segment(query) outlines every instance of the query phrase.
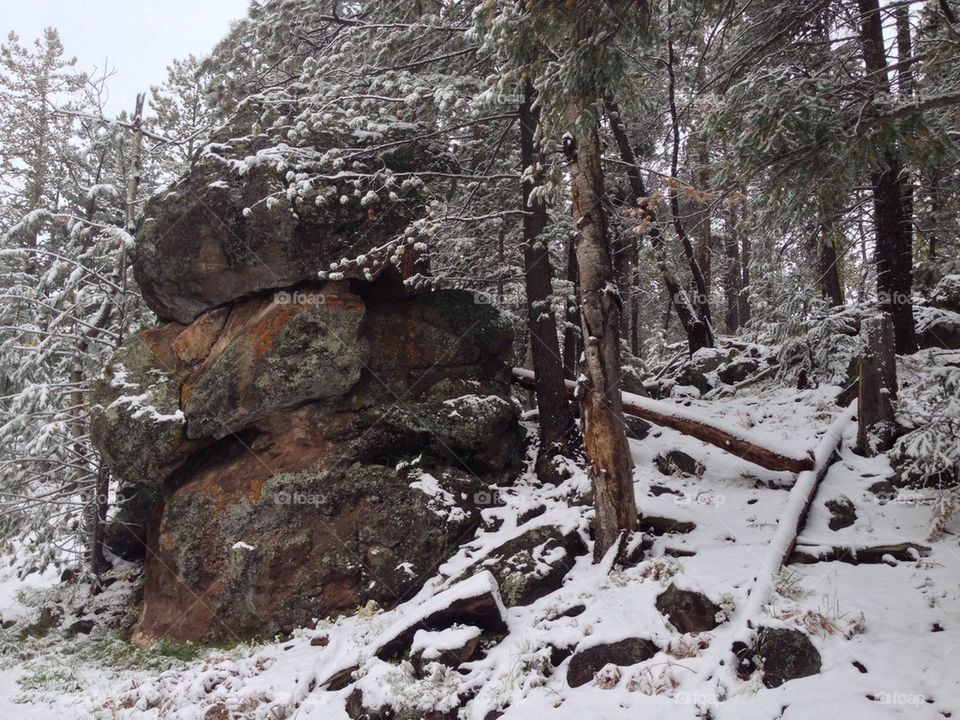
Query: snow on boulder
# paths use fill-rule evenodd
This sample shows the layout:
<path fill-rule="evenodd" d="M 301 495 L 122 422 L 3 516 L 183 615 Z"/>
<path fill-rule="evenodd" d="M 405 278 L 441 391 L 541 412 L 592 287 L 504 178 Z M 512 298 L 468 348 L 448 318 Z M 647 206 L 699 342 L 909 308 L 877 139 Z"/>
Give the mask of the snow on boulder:
<path fill-rule="evenodd" d="M 472 659 L 476 656 L 483 630 L 475 626 L 456 624 L 443 630 L 418 630 L 414 636 L 410 650 L 412 663 L 420 673 L 428 663 L 438 662 L 454 668 Z"/>
<path fill-rule="evenodd" d="M 450 628 L 457 624 L 474 626 L 489 635 L 502 635 L 508 631 L 505 619 L 505 610 L 495 577 L 488 571 L 483 571 L 450 587 L 427 600 L 419 606 L 411 609 L 381 634 L 375 654 L 381 661 L 397 657 L 412 647 L 414 639 L 420 630 L 435 631 Z"/>

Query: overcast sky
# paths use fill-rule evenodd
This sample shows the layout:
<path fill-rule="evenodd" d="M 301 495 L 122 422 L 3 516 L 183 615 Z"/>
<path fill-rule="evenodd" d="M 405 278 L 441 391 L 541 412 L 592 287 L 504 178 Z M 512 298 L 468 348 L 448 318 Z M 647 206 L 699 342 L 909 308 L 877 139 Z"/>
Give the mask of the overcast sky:
<path fill-rule="evenodd" d="M 116 71 L 109 83 L 111 94 L 108 111 L 115 114 L 124 109 L 131 110 L 137 93 L 163 81 L 166 76 L 165 68 L 174 58 L 206 54 L 227 31 L 231 22 L 245 16 L 249 0 L 0 0 L 0 30 L 4 40 L 10 31 L 16 32 L 24 45 L 37 37 L 45 27 L 53 26 L 59 30 L 67 56 L 76 57 L 80 68 L 87 70 L 103 67 L 105 63 Z"/>

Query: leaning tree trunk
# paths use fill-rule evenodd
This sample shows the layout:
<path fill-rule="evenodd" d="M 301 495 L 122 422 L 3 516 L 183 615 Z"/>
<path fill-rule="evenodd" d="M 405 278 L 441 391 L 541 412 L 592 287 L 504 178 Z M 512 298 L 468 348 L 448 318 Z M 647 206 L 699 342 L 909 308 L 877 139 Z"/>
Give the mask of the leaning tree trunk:
<path fill-rule="evenodd" d="M 577 230 L 576 249 L 580 280 L 579 297 L 584 349 L 580 388 L 581 419 L 585 451 L 590 462 L 596 512 L 594 559 L 599 560 L 616 542 L 621 533 L 635 531 L 638 522 L 632 476 L 632 461 L 625 432 L 620 385 L 620 338 L 619 327 L 621 304 L 616 290 L 611 252 L 598 129 L 595 121 L 583 118 L 579 107 L 572 107 L 568 113 L 576 132 L 564 138 L 564 150 L 570 170 L 573 216 Z"/>
<path fill-rule="evenodd" d="M 546 243 L 540 236 L 547 224 L 547 208 L 542 199 L 530 202 L 533 189 L 542 185 L 542 174 L 538 169 L 542 164 L 535 137 L 540 113 L 533 107 L 534 91 L 529 80 L 525 83 L 523 101 L 519 108 L 521 152 L 523 169 L 534 168 L 528 180 L 522 181 L 523 229 L 523 253 L 528 325 L 533 368 L 536 375 L 536 396 L 539 415 L 540 449 L 537 464 L 537 474 L 542 480 L 553 482 L 560 480 L 555 462 L 557 456 L 571 456 L 575 441 L 575 422 L 564 390 L 564 369 L 560 352 L 556 319 L 552 307 L 552 268 Z"/>
<path fill-rule="evenodd" d="M 645 216 L 643 220 L 648 226 L 648 233 L 659 270 L 670 297 L 671 303 L 687 335 L 690 354 L 701 348 L 714 346 L 714 339 L 710 323 L 700 316 L 673 271 L 668 261 L 662 230 L 656 215 L 656 209 L 650 200 L 646 189 L 617 104 L 613 99 L 607 98 L 606 105 L 611 129 L 622 160 L 626 164 L 628 177 L 634 202 L 642 203 Z"/>
<path fill-rule="evenodd" d="M 892 317 L 893 321 L 897 352 L 903 354 L 918 350 L 912 306 L 912 229 L 908 212 L 910 200 L 902 174 L 902 168 L 899 152 L 895 146 L 890 145 L 880 149 L 884 167 L 873 175 L 875 217 L 877 290 L 881 309 Z M 889 94 L 891 89 L 884 47 L 883 29 L 878 0 L 858 0 L 860 19 L 860 39 L 866 69 L 871 79 L 872 94 Z"/>

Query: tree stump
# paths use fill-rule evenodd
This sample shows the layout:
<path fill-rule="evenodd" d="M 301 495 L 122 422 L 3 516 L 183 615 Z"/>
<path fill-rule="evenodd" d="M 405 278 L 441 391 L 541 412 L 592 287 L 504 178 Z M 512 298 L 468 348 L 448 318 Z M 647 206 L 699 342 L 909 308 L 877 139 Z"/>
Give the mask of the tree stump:
<path fill-rule="evenodd" d="M 888 449 L 894 437 L 895 427 L 893 403 L 897 394 L 896 361 L 893 323 L 888 314 L 884 313 L 878 316 L 864 319 L 861 325 L 861 355 L 859 365 L 858 424 L 858 452 L 867 456 L 873 456 Z"/>

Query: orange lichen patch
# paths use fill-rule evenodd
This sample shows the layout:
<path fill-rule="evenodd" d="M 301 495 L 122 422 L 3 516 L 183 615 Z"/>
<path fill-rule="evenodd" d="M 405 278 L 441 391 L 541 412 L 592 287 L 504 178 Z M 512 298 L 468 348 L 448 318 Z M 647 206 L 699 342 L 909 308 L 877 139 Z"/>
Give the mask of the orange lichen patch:
<path fill-rule="evenodd" d="M 255 355 L 260 356 L 269 351 L 276 335 L 286 324 L 295 306 L 291 305 L 277 305 L 264 320 L 259 323 L 254 331 L 253 345 Z"/>
<path fill-rule="evenodd" d="M 143 331 L 140 336 L 144 342 L 162 365 L 164 370 L 174 370 L 177 365 L 176 358 L 171 349 L 171 342 L 178 335 L 184 331 L 185 327 L 179 323 L 171 322 Z"/>
<path fill-rule="evenodd" d="M 179 362 L 189 367 L 201 362 L 207 357 L 213 345 L 222 331 L 230 313 L 230 307 L 215 309 L 203 314 L 176 336 L 170 344 Z"/>

